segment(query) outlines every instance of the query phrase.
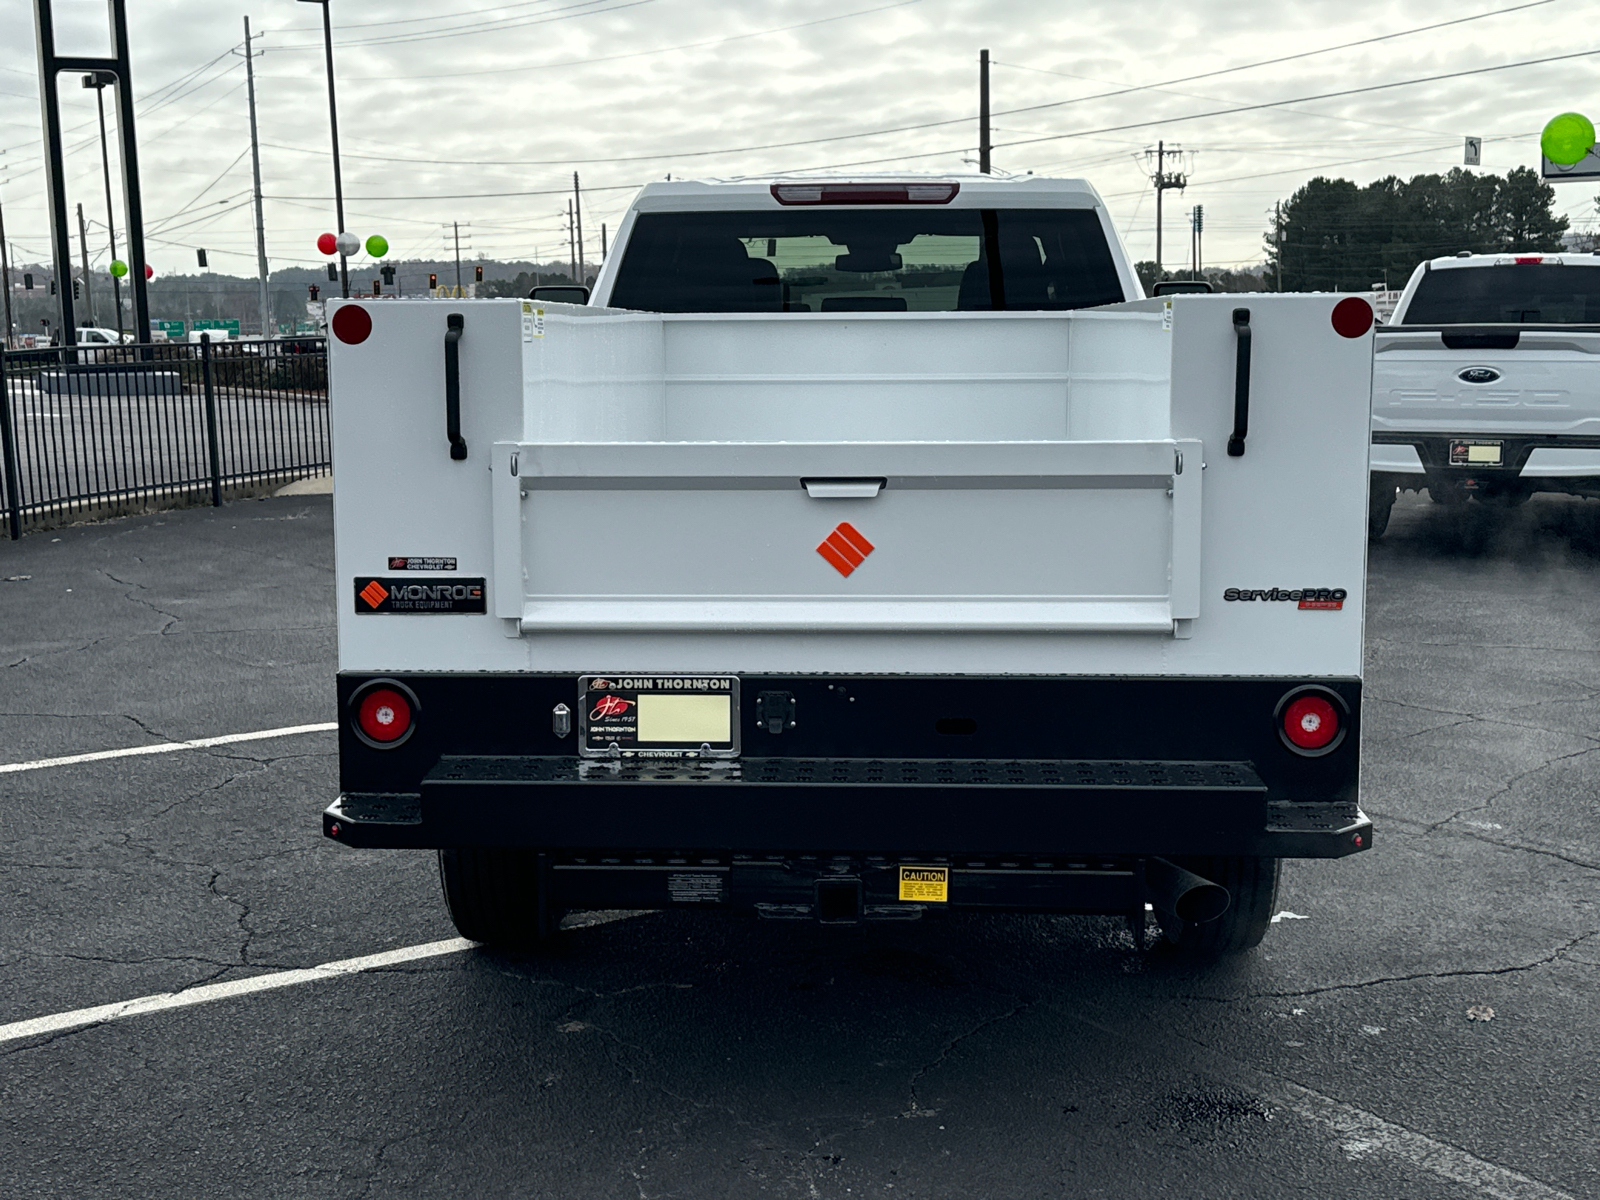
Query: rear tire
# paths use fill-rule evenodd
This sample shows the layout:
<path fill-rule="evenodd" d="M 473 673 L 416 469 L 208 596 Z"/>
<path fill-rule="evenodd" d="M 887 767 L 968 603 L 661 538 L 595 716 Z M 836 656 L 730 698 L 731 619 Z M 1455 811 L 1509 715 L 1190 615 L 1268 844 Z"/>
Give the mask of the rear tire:
<path fill-rule="evenodd" d="M 1373 479 L 1370 488 L 1369 513 L 1369 540 L 1377 540 L 1385 533 L 1397 495 L 1398 489 L 1386 476 Z"/>
<path fill-rule="evenodd" d="M 1221 916 L 1208 922 L 1185 921 L 1158 910 L 1156 915 L 1163 932 L 1163 944 L 1191 962 L 1207 962 L 1253 949 L 1264 939 L 1276 903 L 1280 859 L 1241 856 L 1174 858 L 1170 861 L 1227 889 L 1231 903 Z"/>
<path fill-rule="evenodd" d="M 469 847 L 438 850 L 441 887 L 453 922 L 462 937 L 500 949 L 526 949 L 548 939 L 558 927 L 562 913 L 550 904 L 541 881 L 541 856 L 537 851 L 518 848 Z"/>

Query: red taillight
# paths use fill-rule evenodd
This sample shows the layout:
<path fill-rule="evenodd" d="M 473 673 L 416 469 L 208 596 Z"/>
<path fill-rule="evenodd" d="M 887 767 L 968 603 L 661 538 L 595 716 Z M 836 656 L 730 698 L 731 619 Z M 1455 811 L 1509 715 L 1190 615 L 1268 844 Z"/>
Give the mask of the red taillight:
<path fill-rule="evenodd" d="M 1514 257 L 1514 262 L 1519 265 L 1532 264 L 1541 264 L 1543 261 L 1543 255 L 1520 255 Z"/>
<path fill-rule="evenodd" d="M 1322 695 L 1304 694 L 1290 701 L 1283 711 L 1282 727 L 1285 738 L 1295 747 L 1309 752 L 1325 749 L 1338 737 L 1341 726 L 1340 715 L 1335 705 Z"/>
<path fill-rule="evenodd" d="M 776 201 L 782 205 L 947 204 L 958 194 L 960 185 L 954 182 L 911 182 L 907 183 L 789 183 L 773 184 L 770 190 Z"/>
<path fill-rule="evenodd" d="M 406 697 L 394 689 L 381 687 L 368 692 L 360 701 L 357 712 L 357 722 L 362 733 L 373 742 L 386 745 L 398 741 L 410 731 L 412 724 L 412 707 Z"/>

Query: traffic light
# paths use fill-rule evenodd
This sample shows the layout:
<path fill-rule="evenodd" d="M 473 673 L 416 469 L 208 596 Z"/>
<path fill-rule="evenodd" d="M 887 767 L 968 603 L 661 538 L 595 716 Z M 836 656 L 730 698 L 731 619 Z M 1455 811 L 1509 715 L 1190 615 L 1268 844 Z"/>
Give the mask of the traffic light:
<path fill-rule="evenodd" d="M 329 263 L 327 267 L 329 282 L 338 282 L 339 279 L 338 268 L 335 264 Z"/>
<path fill-rule="evenodd" d="M 372 295 L 376 297 L 381 295 L 381 284 L 379 280 L 375 279 L 372 282 Z"/>
<path fill-rule="evenodd" d="M 197 249 L 198 266 L 203 269 L 208 268 L 207 254 L 206 250 L 202 248 Z"/>
<path fill-rule="evenodd" d="M 437 273 L 430 273 L 428 277 L 428 284 L 430 291 L 437 290 Z"/>
<path fill-rule="evenodd" d="M 24 273 L 24 282 L 25 290 L 30 291 L 34 290 L 34 284 L 33 275 L 30 273 Z"/>
<path fill-rule="evenodd" d="M 73 288 L 73 296 L 74 300 L 79 299 L 81 294 L 80 289 L 80 281 L 76 279 L 72 280 Z"/>
<path fill-rule="evenodd" d="M 475 283 L 483 283 L 483 268 L 481 264 L 475 266 Z"/>
<path fill-rule="evenodd" d="M 57 288 L 56 281 L 53 277 L 50 282 L 49 293 L 51 295 L 57 295 Z"/>
<path fill-rule="evenodd" d="M 310 300 L 314 302 L 318 300 L 320 292 L 318 285 L 309 283 L 308 288 Z"/>

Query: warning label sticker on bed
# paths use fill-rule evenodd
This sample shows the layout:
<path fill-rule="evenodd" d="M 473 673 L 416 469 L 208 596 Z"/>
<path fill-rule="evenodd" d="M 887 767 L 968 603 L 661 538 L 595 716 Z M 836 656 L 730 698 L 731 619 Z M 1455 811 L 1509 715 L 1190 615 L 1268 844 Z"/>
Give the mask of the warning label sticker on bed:
<path fill-rule="evenodd" d="M 899 901 L 948 902 L 949 867 L 944 866 L 923 866 L 901 865 L 899 869 Z"/>

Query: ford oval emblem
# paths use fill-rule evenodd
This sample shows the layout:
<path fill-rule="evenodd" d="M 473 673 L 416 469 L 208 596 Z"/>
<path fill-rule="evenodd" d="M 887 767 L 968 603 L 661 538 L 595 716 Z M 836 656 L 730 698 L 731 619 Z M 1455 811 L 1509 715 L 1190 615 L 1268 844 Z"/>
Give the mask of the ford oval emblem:
<path fill-rule="evenodd" d="M 1486 384 L 1495 382 L 1501 378 L 1501 373 L 1497 370 L 1487 367 L 1471 367 L 1461 370 L 1458 374 L 1458 378 L 1464 382 L 1471 384 Z"/>

